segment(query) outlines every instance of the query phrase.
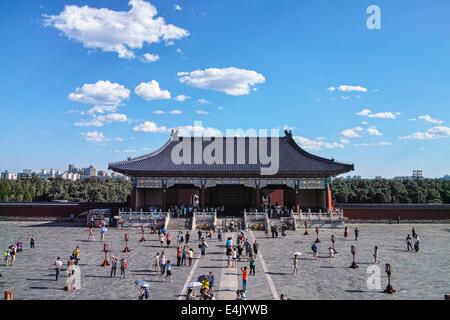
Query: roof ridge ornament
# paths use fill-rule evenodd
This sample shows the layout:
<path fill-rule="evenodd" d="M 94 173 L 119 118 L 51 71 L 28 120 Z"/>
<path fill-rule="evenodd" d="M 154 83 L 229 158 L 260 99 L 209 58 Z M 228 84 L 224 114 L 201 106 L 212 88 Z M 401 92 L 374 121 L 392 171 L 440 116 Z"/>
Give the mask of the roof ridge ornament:
<path fill-rule="evenodd" d="M 285 137 L 288 138 L 292 139 L 292 134 L 291 130 L 284 130 Z"/>
<path fill-rule="evenodd" d="M 171 141 L 178 141 L 179 139 L 178 134 L 178 130 L 174 129 L 171 132 L 170 137 L 171 135 Z"/>

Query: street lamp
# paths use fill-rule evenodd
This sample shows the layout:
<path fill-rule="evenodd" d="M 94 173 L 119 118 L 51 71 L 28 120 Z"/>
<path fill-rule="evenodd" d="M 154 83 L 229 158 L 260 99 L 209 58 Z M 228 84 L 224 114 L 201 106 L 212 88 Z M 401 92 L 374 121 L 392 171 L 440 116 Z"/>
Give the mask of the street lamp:
<path fill-rule="evenodd" d="M 143 224 L 141 227 L 142 238 L 141 236 L 140 242 L 144 242 L 146 241 L 144 237 L 145 228 Z"/>
<path fill-rule="evenodd" d="M 321 242 L 318 237 L 319 231 L 319 227 L 316 227 L 315 230 L 316 234 L 316 238 L 315 243 L 320 243 Z"/>
<path fill-rule="evenodd" d="M 126 246 L 123 252 L 128 252 L 130 251 L 128 247 L 128 244 L 129 236 L 127 232 L 125 235 Z"/>
<path fill-rule="evenodd" d="M 355 261 L 356 248 L 353 244 L 351 247 L 351 251 L 353 258 L 352 264 L 351 264 L 350 268 L 356 269 L 357 267 L 358 269 L 358 266 Z"/>
<path fill-rule="evenodd" d="M 387 272 L 388 278 L 388 284 L 385 290 L 383 291 L 386 293 L 391 294 L 395 293 L 395 291 L 390 283 L 390 277 L 392 273 L 392 269 L 391 264 L 387 263 L 386 262 L 385 269 L 386 274 Z"/>
<path fill-rule="evenodd" d="M 103 264 L 100 265 L 104 267 L 107 266 L 109 266 L 110 265 L 107 259 L 107 254 L 109 250 L 109 246 L 106 242 L 104 245 L 104 250 L 103 250 L 105 253 L 105 259 L 103 263 Z"/>
<path fill-rule="evenodd" d="M 309 235 L 308 230 L 308 228 L 307 221 L 304 222 L 305 230 L 304 235 Z"/>

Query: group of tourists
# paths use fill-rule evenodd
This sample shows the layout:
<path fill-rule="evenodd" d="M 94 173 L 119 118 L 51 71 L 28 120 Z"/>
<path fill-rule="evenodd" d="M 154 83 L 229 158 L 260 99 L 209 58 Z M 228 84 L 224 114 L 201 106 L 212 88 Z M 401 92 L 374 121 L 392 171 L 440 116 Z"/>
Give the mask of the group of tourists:
<path fill-rule="evenodd" d="M 416 232 L 414 228 L 412 230 L 412 237 L 408 234 L 406 238 L 407 248 L 408 252 L 411 248 L 411 250 L 415 250 L 417 252 L 419 251 L 419 247 L 420 241 L 419 237 Z M 414 243 L 414 249 L 413 247 L 412 243 L 413 245 Z"/>
<path fill-rule="evenodd" d="M 110 275 L 111 279 L 112 277 L 116 277 L 116 274 L 117 266 L 119 262 L 119 260 L 117 256 L 112 256 L 110 260 L 111 268 Z M 126 269 L 128 268 L 128 264 L 125 258 L 121 258 L 120 261 L 120 276 L 121 278 L 125 278 L 126 274 Z"/>

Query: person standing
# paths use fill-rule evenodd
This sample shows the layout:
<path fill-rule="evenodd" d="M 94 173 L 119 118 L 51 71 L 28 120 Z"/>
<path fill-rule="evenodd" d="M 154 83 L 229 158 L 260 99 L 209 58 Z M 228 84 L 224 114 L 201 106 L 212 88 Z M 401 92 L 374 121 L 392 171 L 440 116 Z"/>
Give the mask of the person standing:
<path fill-rule="evenodd" d="M 206 255 L 206 249 L 208 246 L 205 240 L 205 239 L 202 238 L 202 242 L 200 246 L 201 252 L 201 258 L 204 259 Z"/>
<path fill-rule="evenodd" d="M 412 240 L 409 234 L 408 234 L 406 238 L 407 248 L 408 252 L 410 249 L 413 250 L 412 244 Z"/>
<path fill-rule="evenodd" d="M 344 230 L 344 237 L 347 238 L 348 236 L 348 227 L 346 226 Z"/>
<path fill-rule="evenodd" d="M 242 279 L 243 291 L 246 292 L 247 288 L 248 276 L 249 270 L 248 272 L 247 266 L 245 266 L 241 268 L 242 274 Z"/>
<path fill-rule="evenodd" d="M 105 234 L 107 230 L 108 229 L 104 226 L 102 226 L 100 230 L 101 236 L 101 242 L 103 242 L 105 235 Z"/>
<path fill-rule="evenodd" d="M 253 246 L 253 249 L 255 258 L 257 257 L 259 248 L 259 245 L 255 239 Z"/>
<path fill-rule="evenodd" d="M 177 250 L 177 266 L 180 266 L 181 264 L 181 259 L 182 251 L 181 247 L 178 247 Z"/>
<path fill-rule="evenodd" d="M 167 247 L 169 247 L 171 242 L 171 236 L 169 232 L 168 231 L 166 239 Z"/>
<path fill-rule="evenodd" d="M 167 262 L 164 252 L 161 253 L 159 264 L 160 262 L 160 269 L 161 273 L 160 276 L 163 276 L 166 270 L 166 264 Z"/>
<path fill-rule="evenodd" d="M 311 248 L 313 252 L 313 255 L 314 259 L 318 259 L 318 245 L 314 242 Z"/>
<path fill-rule="evenodd" d="M 126 274 L 126 270 L 128 267 L 128 265 L 125 258 L 122 258 L 121 261 L 121 277 L 125 278 Z"/>
<path fill-rule="evenodd" d="M 117 257 L 113 256 L 111 259 L 111 268 L 110 277 L 112 278 L 114 274 L 114 277 L 116 277 L 117 261 Z"/>
<path fill-rule="evenodd" d="M 187 231 L 185 236 L 186 244 L 187 246 L 188 244 L 190 239 L 190 235 L 189 231 Z"/>
<path fill-rule="evenodd" d="M 61 262 L 60 257 L 57 257 L 56 262 L 55 260 L 55 265 L 56 277 L 55 281 L 58 281 L 59 276 L 61 267 L 62 265 L 62 260 Z"/>
<path fill-rule="evenodd" d="M 415 236 L 414 244 L 414 248 L 417 253 L 419 250 L 419 238 L 417 234 Z"/>
<path fill-rule="evenodd" d="M 299 274 L 298 263 L 298 256 L 299 255 L 295 254 L 293 260 L 294 269 L 293 270 L 293 276 L 297 275 Z"/>
<path fill-rule="evenodd" d="M 156 253 L 155 257 L 154 255 L 154 270 L 155 272 L 159 272 L 159 253 Z"/>
<path fill-rule="evenodd" d="M 412 237 L 415 238 L 416 234 L 415 228 L 413 226 L 412 233 Z"/>
<path fill-rule="evenodd" d="M 379 259 L 379 250 L 377 246 L 375 246 L 374 249 L 374 263 L 380 262 Z"/>
<path fill-rule="evenodd" d="M 188 252 L 189 263 L 189 267 L 192 267 L 193 255 L 194 257 L 194 252 L 192 248 L 190 248 Z"/>
<path fill-rule="evenodd" d="M 198 235 L 198 240 L 200 241 L 202 238 L 202 232 L 199 228 Z"/>
<path fill-rule="evenodd" d="M 163 279 L 163 283 L 167 277 L 168 278 L 169 278 L 170 282 L 173 283 L 172 276 L 171 268 L 171 264 L 170 260 L 167 260 L 166 265 L 166 277 L 164 278 Z"/>
<path fill-rule="evenodd" d="M 162 247 L 164 243 L 165 239 L 165 237 L 163 233 L 161 232 L 159 236 L 160 240 L 160 246 Z"/>
<path fill-rule="evenodd" d="M 13 266 L 15 261 L 16 249 L 17 248 L 13 245 L 12 244 L 10 248 L 11 262 L 11 266 Z"/>
<path fill-rule="evenodd" d="M 237 268 L 237 252 L 236 248 L 233 248 L 232 255 L 232 268 Z"/>
<path fill-rule="evenodd" d="M 35 237 L 33 234 L 30 239 L 30 248 L 33 249 L 35 248 Z"/>
<path fill-rule="evenodd" d="M 358 239 L 359 232 L 358 228 L 355 228 L 355 232 L 354 230 L 355 234 L 355 241 L 359 240 Z"/>
<path fill-rule="evenodd" d="M 222 230 L 220 229 L 218 229 L 218 241 L 221 242 L 222 242 Z"/>
<path fill-rule="evenodd" d="M 252 257 L 250 261 L 250 275 L 254 275 L 255 277 L 255 268 L 256 262 L 254 258 Z"/>
<path fill-rule="evenodd" d="M 188 254 L 186 246 L 184 246 L 181 254 L 181 265 L 186 265 L 187 257 Z"/>
<path fill-rule="evenodd" d="M 88 240 L 89 240 L 93 239 L 91 240 L 95 241 L 93 229 L 94 228 L 90 227 L 89 232 L 89 236 Z"/>

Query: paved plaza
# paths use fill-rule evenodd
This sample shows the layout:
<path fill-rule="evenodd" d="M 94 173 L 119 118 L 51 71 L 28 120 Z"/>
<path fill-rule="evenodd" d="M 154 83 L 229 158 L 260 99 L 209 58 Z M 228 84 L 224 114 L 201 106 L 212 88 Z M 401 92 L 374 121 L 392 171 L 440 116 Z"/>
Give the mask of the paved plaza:
<path fill-rule="evenodd" d="M 310 235 L 304 236 L 302 231 L 288 231 L 285 238 L 265 238 L 262 231 L 248 231 L 246 235 L 252 244 L 255 238 L 260 245 L 260 251 L 256 263 L 256 276 L 249 276 L 247 295 L 248 300 L 276 299 L 281 293 L 294 300 L 302 299 L 444 299 L 444 295 L 450 292 L 450 224 L 349 224 L 349 237 L 344 240 L 344 229 L 320 229 L 319 259 L 313 260 L 311 248 L 316 236 L 313 229 L 309 230 Z M 0 265 L 0 291 L 14 290 L 14 299 L 137 299 L 139 291 L 133 280 L 144 280 L 150 283 L 150 300 L 174 299 L 184 299 L 185 285 L 210 271 L 215 274 L 217 299 L 234 299 L 236 289 L 242 288 L 240 267 L 247 264 L 242 261 L 238 263 L 238 269 L 226 269 L 225 242 L 227 236 L 232 236 L 235 244 L 236 234 L 227 233 L 223 234 L 224 243 L 218 243 L 216 234 L 208 243 L 207 256 L 199 260 L 198 235 L 192 231 L 190 247 L 194 249 L 195 255 L 193 266 L 176 267 L 176 235 L 178 230 L 169 230 L 172 236 L 171 248 L 161 248 L 156 235 L 145 232 L 146 242 L 139 242 L 141 235 L 139 228 L 120 229 L 108 228 L 105 239 L 110 249 L 108 256 L 126 257 L 129 265 L 126 278 L 120 278 L 119 268 L 116 278 L 109 278 L 110 267 L 100 267 L 104 259 L 103 244 L 99 241 L 100 235 L 96 229 L 95 241 L 88 241 L 89 228 L 73 226 L 69 223 L 0 221 L 0 247 L 3 256 L 8 246 L 20 240 L 24 245 L 24 250 L 16 255 L 15 266 L 6 266 L 3 259 Z M 65 271 L 66 263 L 77 244 L 80 248 L 81 289 L 68 292 L 63 290 L 67 277 Z M 164 251 L 173 264 L 173 283 L 163 281 L 159 274 L 153 271 L 153 258 L 156 252 Z M 369 276 L 367 269 L 373 262 L 373 249 L 376 244 L 380 250 L 381 290 L 368 289 L 366 282 Z M 405 239 L 413 226 L 420 237 L 421 243 L 419 252 L 407 251 Z M 385 263 L 392 263 L 392 285 L 397 292 L 393 295 L 382 293 L 388 281 L 384 268 Z M 303 252 L 299 262 L 300 276 L 292 277 L 293 263 L 292 258 L 295 251 Z M 63 266 L 60 279 L 55 281 L 54 261 L 58 255 L 62 258 Z M 335 249 L 339 252 L 334 259 L 329 258 L 328 250 L 331 233 L 336 237 Z M 350 246 L 355 244 L 358 269 L 348 269 L 352 261 Z M 128 246 L 132 252 L 123 253 L 125 246 L 124 235 L 128 231 L 130 238 Z M 29 249 L 29 238 L 33 233 L 36 238 L 35 250 Z M 354 227 L 360 230 L 358 241 L 354 240 Z"/>

